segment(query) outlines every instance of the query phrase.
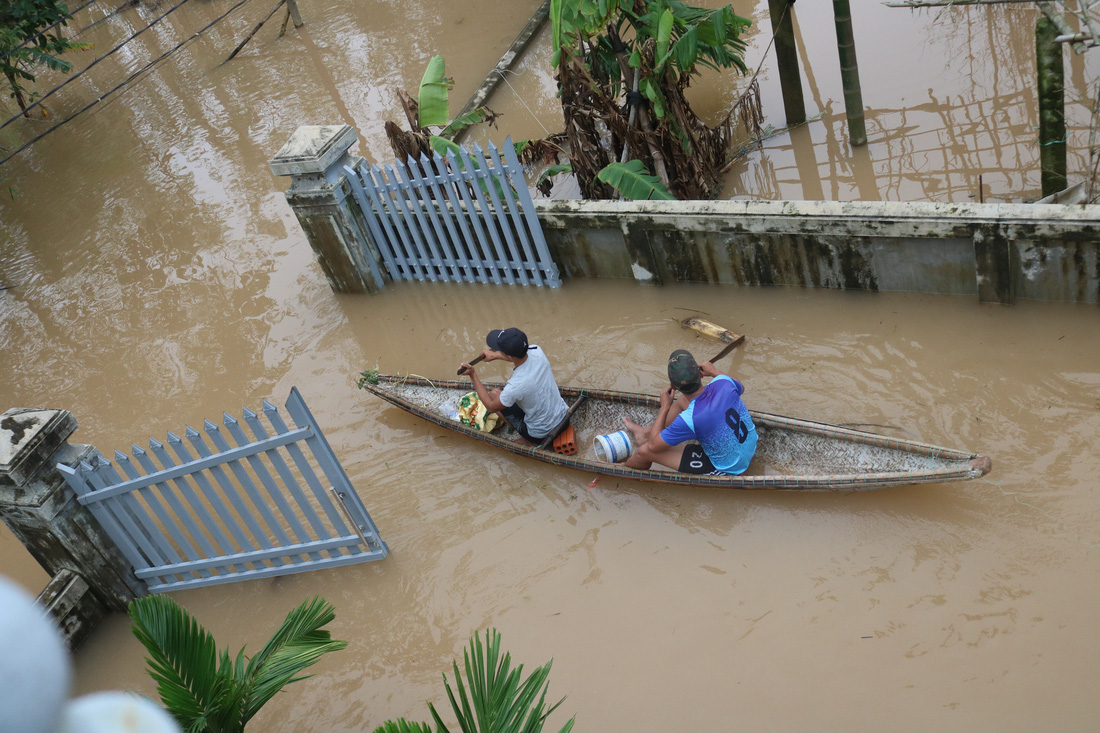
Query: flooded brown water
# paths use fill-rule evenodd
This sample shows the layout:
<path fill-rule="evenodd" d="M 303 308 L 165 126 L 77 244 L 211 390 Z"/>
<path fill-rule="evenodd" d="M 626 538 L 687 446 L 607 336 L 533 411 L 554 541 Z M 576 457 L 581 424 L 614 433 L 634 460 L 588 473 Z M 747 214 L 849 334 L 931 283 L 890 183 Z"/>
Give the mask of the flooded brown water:
<path fill-rule="evenodd" d="M 1096 307 L 1023 302 L 1011 307 L 981 306 L 970 298 L 760 288 L 700 287 L 569 280 L 560 290 L 405 284 L 376 297 L 333 296 L 266 163 L 298 124 L 349 122 L 362 131 L 361 154 L 386 158 L 381 121 L 398 115 L 393 87 L 414 85 L 429 53 L 445 53 L 464 99 L 536 5 L 371 3 L 303 5 L 308 26 L 277 41 L 267 27 L 232 65 L 215 67 L 267 9 L 257 7 L 194 44 L 115 101 L 45 139 L 1 169 L 16 196 L 0 200 L 0 394 L 6 406 L 68 408 L 81 423 L 75 439 L 109 452 L 269 400 L 281 404 L 293 384 L 302 391 L 393 552 L 383 562 L 174 594 L 226 646 L 256 651 L 289 609 L 316 593 L 336 604 L 335 636 L 351 643 L 266 706 L 252 727 L 274 731 L 369 731 L 388 718 L 428 719 L 426 699 L 447 707 L 440 678 L 475 630 L 497 626 L 509 651 L 529 668 L 552 658 L 551 697 L 568 696 L 552 727 L 576 712 L 579 730 L 916 730 L 1090 731 L 1100 717 L 1099 585 L 1100 359 Z M 861 493 L 809 494 L 692 490 L 600 479 L 502 454 L 423 423 L 354 388 L 364 367 L 442 377 L 479 349 L 488 328 L 518 324 L 549 352 L 560 382 L 655 392 L 662 384 L 661 363 L 672 348 L 714 349 L 675 323 L 695 312 L 749 337 L 724 365 L 746 383 L 751 408 L 838 423 L 870 423 L 884 432 L 987 453 L 995 462 L 988 480 Z M 816 86 L 834 115 L 801 129 L 818 162 L 823 197 L 853 198 L 866 180 L 886 199 L 963 200 L 977 172 L 1001 170 L 1014 201 L 1038 188 L 1032 149 L 977 114 L 951 166 L 933 140 L 953 135 L 962 80 L 917 104 L 892 69 L 909 44 L 933 67 L 970 57 L 954 74 L 976 74 L 979 104 L 996 106 L 1004 86 L 1028 87 L 1027 35 L 963 10 L 967 23 L 895 10 L 914 30 L 885 25 L 877 42 L 857 24 L 866 104 L 874 110 L 867 179 L 856 178 L 844 148 L 840 90 L 818 70 Z M 103 688 L 155 692 L 125 618 L 116 616 L 76 656 L 78 694 Z M 811 198 L 789 138 L 774 138 L 734 177 L 761 183 L 755 194 Z M 184 8 L 141 53 L 158 54 L 229 7 L 213 3 Z M 37 592 L 46 578 L 5 528 L 0 528 L 1 571 Z M 51 105 L 55 116 L 78 107 L 140 62 L 134 58 L 70 88 Z M 96 30 L 100 49 L 154 16 L 139 8 Z M 799 5 L 801 36 L 827 49 L 832 30 Z M 45 123 L 20 121 L 0 133 L 9 148 Z M 869 5 L 868 17 L 894 19 Z M 770 98 L 770 122 L 782 105 Z"/>

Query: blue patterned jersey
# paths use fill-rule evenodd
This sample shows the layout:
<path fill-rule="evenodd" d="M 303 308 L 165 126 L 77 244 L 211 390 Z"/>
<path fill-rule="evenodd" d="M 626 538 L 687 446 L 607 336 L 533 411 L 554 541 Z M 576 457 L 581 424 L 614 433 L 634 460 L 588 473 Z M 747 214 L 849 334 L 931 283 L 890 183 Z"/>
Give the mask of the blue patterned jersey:
<path fill-rule="evenodd" d="M 713 379 L 689 405 L 668 427 L 661 431 L 661 437 L 670 447 L 692 439 L 697 439 L 716 469 L 728 474 L 741 474 L 747 469 L 757 445 L 757 431 L 748 410 L 741 398 L 744 391 L 743 384 L 726 375 L 719 375 Z"/>

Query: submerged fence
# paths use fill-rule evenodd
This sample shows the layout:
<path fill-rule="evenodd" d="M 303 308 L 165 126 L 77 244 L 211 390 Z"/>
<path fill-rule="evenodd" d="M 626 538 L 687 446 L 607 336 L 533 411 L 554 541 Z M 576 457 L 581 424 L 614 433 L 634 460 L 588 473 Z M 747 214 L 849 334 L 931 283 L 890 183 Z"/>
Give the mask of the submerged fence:
<path fill-rule="evenodd" d="M 508 137 L 502 151 L 489 142 L 488 154 L 475 144 L 472 154 L 465 149 L 403 162 L 344 169 L 355 198 L 361 208 L 371 236 L 392 278 L 400 280 L 484 282 L 560 287 L 561 281 L 557 266 L 552 260 L 512 142 Z"/>

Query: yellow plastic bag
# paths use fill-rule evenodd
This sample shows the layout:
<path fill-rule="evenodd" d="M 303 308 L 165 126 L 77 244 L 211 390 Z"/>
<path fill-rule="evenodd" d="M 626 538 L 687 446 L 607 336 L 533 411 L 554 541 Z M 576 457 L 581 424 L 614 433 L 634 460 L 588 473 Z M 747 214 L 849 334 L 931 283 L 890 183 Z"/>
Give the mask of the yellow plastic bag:
<path fill-rule="evenodd" d="M 463 424 L 484 432 L 492 432 L 499 425 L 500 417 L 496 412 L 489 412 L 484 404 L 478 397 L 476 392 L 469 392 L 460 398 L 458 411 L 459 421 Z"/>

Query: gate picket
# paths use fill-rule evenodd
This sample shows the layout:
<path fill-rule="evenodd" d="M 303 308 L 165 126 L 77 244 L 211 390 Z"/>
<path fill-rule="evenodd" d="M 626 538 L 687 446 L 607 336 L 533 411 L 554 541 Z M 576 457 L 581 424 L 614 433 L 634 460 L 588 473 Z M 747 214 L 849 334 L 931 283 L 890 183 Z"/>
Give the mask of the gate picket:
<path fill-rule="evenodd" d="M 297 482 L 285 460 L 277 451 L 272 450 L 265 453 L 297 503 L 317 537 L 325 536 L 326 530 L 321 520 Z M 258 440 L 267 440 L 269 435 L 260 422 L 256 413 L 246 409 L 243 415 Z M 330 552 L 328 557 L 337 557 L 337 555 Z"/>
<path fill-rule="evenodd" d="M 361 207 L 369 234 L 393 280 L 412 280 L 487 282 L 558 287 L 561 283 L 557 268 L 550 256 L 511 138 L 507 138 L 503 151 L 489 142 L 488 155 L 476 144 L 472 153 L 461 147 L 442 156 L 438 154 L 386 164 L 344 168 L 356 203 Z"/>
<path fill-rule="evenodd" d="M 267 468 L 257 455 L 250 455 L 246 459 L 263 486 L 268 496 L 278 509 L 283 519 L 291 529 L 297 539 L 298 543 L 308 543 L 310 538 L 304 527 L 278 488 L 273 478 Z M 237 420 L 225 413 L 223 422 L 239 447 L 245 445 L 249 442 Z M 316 552 L 310 552 L 309 557 L 314 560 L 321 560 L 321 555 Z M 289 538 L 285 541 L 289 544 Z"/>
<path fill-rule="evenodd" d="M 160 469 L 144 450 L 132 444 L 133 460 L 116 450 L 115 460 L 121 471 L 100 455 L 73 468 L 57 465 L 81 503 L 87 505 L 151 592 L 224 583 L 382 559 L 389 552 L 370 516 L 297 389 L 293 388 L 285 405 L 296 426 L 289 428 L 276 407 L 265 400 L 263 410 L 273 432 L 264 428 L 256 413 L 245 408 L 244 418 L 255 438 L 250 440 L 236 420 L 225 414 L 224 425 L 237 445 L 233 447 L 218 425 L 206 419 L 203 428 L 210 441 L 188 426 L 184 432 L 194 454 L 175 433 L 168 432 L 168 443 L 179 462 L 172 459 L 164 444 L 150 438 L 150 452 L 160 460 Z M 325 479 L 323 483 L 311 459 Z"/>
<path fill-rule="evenodd" d="M 296 443 L 287 444 L 287 450 L 299 472 L 323 509 L 331 525 L 341 534 L 345 534 L 349 531 L 339 512 L 329 499 L 305 456 Z M 277 433 L 282 434 L 289 431 L 274 405 L 264 399 L 263 410 Z"/>
<path fill-rule="evenodd" d="M 185 510 L 167 483 L 160 482 L 153 484 L 174 514 L 174 518 L 159 502 L 150 502 L 162 526 L 166 527 L 188 560 L 194 560 L 201 556 L 199 549 L 194 546 L 193 542 L 197 542 L 201 536 L 189 512 Z M 130 479 L 140 478 L 140 473 L 127 456 L 116 449 L 115 460 Z M 134 456 L 147 472 L 152 472 L 149 467 L 153 464 L 147 460 L 145 451 L 133 443 L 131 449 Z M 179 521 L 183 523 L 191 538 L 190 542 L 179 528 Z M 209 570 L 203 570 L 203 577 L 209 577 Z M 214 555 L 212 547 L 205 551 Z M 149 495 L 155 499 L 155 495 L 150 490 Z"/>

